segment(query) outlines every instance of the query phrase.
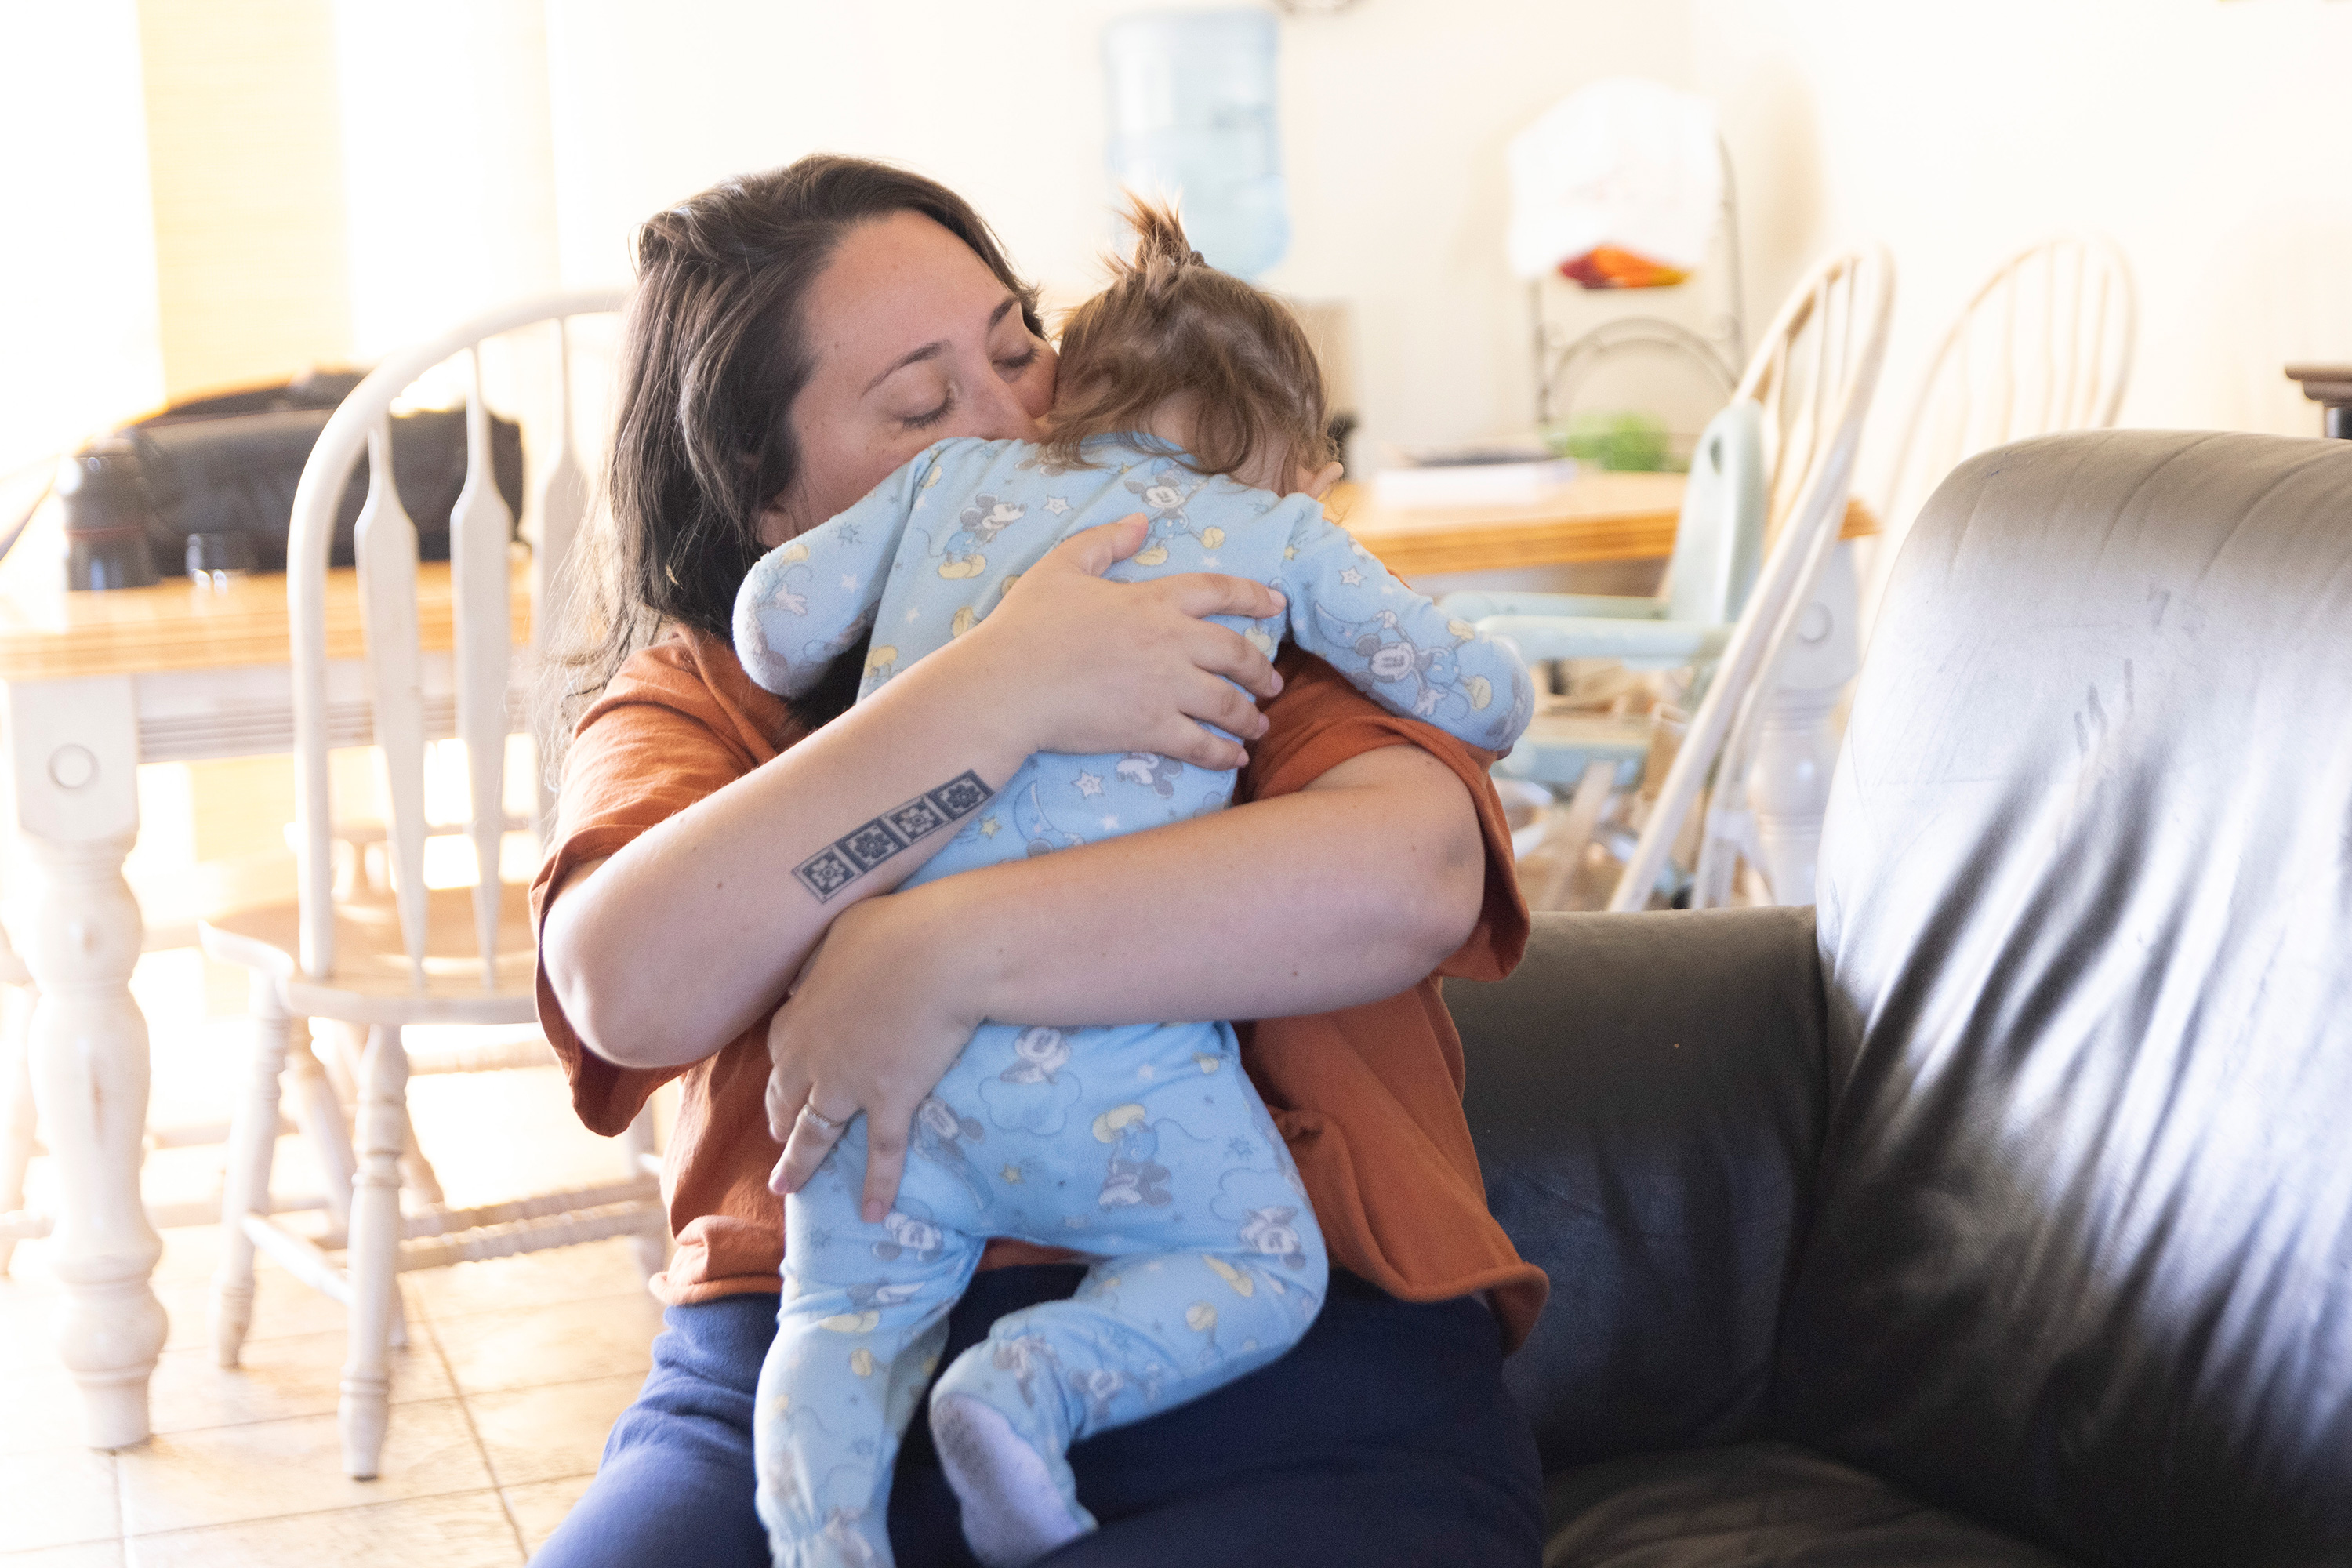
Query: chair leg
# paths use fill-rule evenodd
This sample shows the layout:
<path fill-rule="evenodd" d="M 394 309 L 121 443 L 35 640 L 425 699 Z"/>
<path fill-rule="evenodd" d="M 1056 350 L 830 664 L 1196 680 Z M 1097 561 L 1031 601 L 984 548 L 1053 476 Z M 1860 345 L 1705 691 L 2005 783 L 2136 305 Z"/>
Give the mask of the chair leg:
<path fill-rule="evenodd" d="M 255 1244 L 244 1227 L 247 1215 L 266 1206 L 278 1126 L 280 1086 L 290 1026 L 274 981 L 257 971 L 250 974 L 248 1008 L 253 1041 L 247 1086 L 234 1114 L 225 1182 L 222 1257 L 214 1282 L 211 1325 L 216 1361 L 222 1367 L 236 1367 L 250 1323 L 254 1293 Z"/>
<path fill-rule="evenodd" d="M 37 1131 L 32 1088 L 28 1027 L 34 997 L 30 985 L 0 985 L 0 1008 L 5 1008 L 5 1018 L 0 1018 L 0 1215 L 21 1211 L 25 1205 L 25 1182 Z M 16 1240 L 0 1236 L 0 1277 L 6 1273 Z"/>
<path fill-rule="evenodd" d="M 317 1056 L 313 1043 L 296 1031 L 289 1045 L 288 1065 L 292 1080 L 293 1115 L 319 1164 L 325 1197 L 335 1228 L 345 1244 L 349 1236 L 351 1194 L 356 1167 L 345 1108 Z"/>
<path fill-rule="evenodd" d="M 405 1142 L 407 1059 L 397 1027 L 373 1027 L 361 1067 L 357 1158 L 346 1256 L 351 1290 L 348 1356 L 341 1379 L 339 1417 L 346 1470 L 353 1479 L 374 1479 L 386 1426 L 389 1381 L 387 1352 L 396 1310 L 398 1246 L 401 1237 L 399 1156 Z"/>
<path fill-rule="evenodd" d="M 1600 818 L 1613 790 L 1617 765 L 1607 761 L 1589 764 L 1554 832 L 1548 837 L 1547 849 L 1554 858 L 1552 874 L 1530 907 L 1545 910 L 1563 908 L 1572 889 Z"/>
<path fill-rule="evenodd" d="M 620 1137 L 632 1177 L 646 1173 L 646 1167 L 656 1152 L 652 1107 L 645 1105 Z M 662 1233 L 642 1232 L 633 1238 L 633 1251 L 641 1274 L 647 1280 L 666 1268 L 670 1242 L 666 1229 Z"/>
<path fill-rule="evenodd" d="M 399 1163 L 405 1186 L 415 1194 L 422 1204 L 436 1207 L 445 1202 L 445 1193 L 431 1164 L 420 1148 L 411 1119 Z"/>

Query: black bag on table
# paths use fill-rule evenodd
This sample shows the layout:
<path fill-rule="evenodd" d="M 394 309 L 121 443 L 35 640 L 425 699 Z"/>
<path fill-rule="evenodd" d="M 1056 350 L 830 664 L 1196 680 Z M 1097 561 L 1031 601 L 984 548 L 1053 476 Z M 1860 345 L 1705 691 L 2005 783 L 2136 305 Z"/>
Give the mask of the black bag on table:
<path fill-rule="evenodd" d="M 69 551 L 69 587 L 133 585 L 184 572 L 190 539 L 203 534 L 246 542 L 235 553 L 261 572 L 284 571 L 294 494 L 304 466 L 330 416 L 362 377 L 358 371 L 313 371 L 287 383 L 190 400 L 138 421 L 77 451 L 60 485 Z M 396 414 L 392 420 L 393 478 L 403 506 L 416 526 L 420 559 L 446 560 L 449 551 L 449 518 L 467 475 L 466 413 L 460 408 Z M 522 508 L 524 463 L 520 426 L 495 415 L 490 421 L 492 468 L 499 489 L 518 519 Z M 338 507 L 330 563 L 346 567 L 353 563 L 353 531 L 367 492 L 370 463 L 362 452 Z M 145 573 L 135 539 L 143 539 L 152 566 Z"/>

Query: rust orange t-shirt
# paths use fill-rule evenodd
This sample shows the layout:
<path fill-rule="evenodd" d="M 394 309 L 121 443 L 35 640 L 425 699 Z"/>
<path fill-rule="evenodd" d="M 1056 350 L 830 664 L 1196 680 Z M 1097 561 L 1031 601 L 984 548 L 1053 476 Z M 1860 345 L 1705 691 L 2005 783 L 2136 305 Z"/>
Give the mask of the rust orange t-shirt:
<path fill-rule="evenodd" d="M 1461 1046 L 1433 975 L 1399 995 L 1333 1013 L 1238 1024 L 1244 1060 L 1297 1161 L 1334 1262 L 1408 1301 L 1488 1291 L 1512 1347 L 1527 1335 L 1548 1293 L 1545 1275 L 1521 1259 L 1486 1206 L 1482 1177 L 1462 1109 Z M 534 919 L 544 919 L 545 892 L 580 865 L 611 856 L 640 834 L 768 761 L 807 733 L 786 703 L 752 684 L 725 642 L 687 631 L 634 656 L 581 719 L 567 759 L 556 840 L 532 887 Z M 575 1110 L 588 1128 L 609 1136 L 623 1130 L 658 1085 L 682 1076 L 682 1096 L 667 1152 L 665 1184 L 677 1250 L 655 1290 L 670 1304 L 779 1288 L 783 1215 L 765 1180 L 780 1152 L 765 1124 L 765 1021 L 698 1063 L 667 1069 L 621 1068 L 583 1048 L 542 972 L 538 982 L 539 1016 L 571 1082 Z M 1476 929 L 1438 973 L 1490 980 L 1508 973 L 1524 952 L 1529 920 L 1514 875 L 1507 828 L 1486 772 L 1493 758 L 1436 729 L 1389 714 L 1311 656 L 1286 647 L 1277 662 L 1285 681 L 1236 794 L 1244 801 L 1294 793 L 1346 759 L 1390 745 L 1415 744 L 1454 769 L 1475 800 L 1488 857 L 1484 905 Z M 1062 1255 L 1001 1240 L 991 1245 L 982 1266 Z"/>

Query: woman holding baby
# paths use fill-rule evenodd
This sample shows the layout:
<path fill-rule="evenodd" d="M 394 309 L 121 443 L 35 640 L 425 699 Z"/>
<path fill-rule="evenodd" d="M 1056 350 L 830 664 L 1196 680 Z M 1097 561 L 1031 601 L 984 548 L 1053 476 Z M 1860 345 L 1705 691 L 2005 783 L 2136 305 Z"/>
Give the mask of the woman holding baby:
<path fill-rule="evenodd" d="M 769 1180 L 781 1157 L 797 1180 L 862 1116 L 869 1215 L 896 1191 L 915 1110 L 982 1021 L 1243 1020 L 1243 1060 L 1288 1145 L 1330 1248 L 1330 1288 L 1321 1314 L 1290 1354 L 1199 1400 L 1072 1447 L 1080 1499 L 1101 1527 L 1052 1556 L 1056 1564 L 1534 1563 L 1542 1524 L 1533 1440 L 1499 1380 L 1500 1358 L 1532 1325 L 1545 1286 L 1489 1218 L 1459 1100 L 1460 1053 L 1433 975 L 1498 976 L 1516 962 L 1528 929 L 1484 752 L 1375 705 L 1324 665 L 1287 648 L 1275 661 L 1204 616 L 1275 614 L 1265 586 L 1206 574 L 1122 584 L 1101 574 L 1145 542 L 1141 521 L 1081 533 L 1022 576 L 983 621 L 852 709 L 859 660 L 793 702 L 752 685 L 727 635 L 735 592 L 760 554 L 845 510 L 913 455 L 948 436 L 1034 439 L 1055 397 L 1055 357 L 1033 301 L 982 221 L 955 195 L 904 170 L 829 156 L 714 186 L 644 226 L 609 486 L 619 545 L 605 650 L 586 668 L 555 839 L 534 889 L 541 931 L 541 1014 L 589 1127 L 617 1132 L 661 1082 L 684 1079 L 666 1177 L 678 1250 L 656 1287 L 669 1308 L 645 1391 L 614 1426 L 597 1479 L 540 1555 L 547 1564 L 767 1562 L 753 1501 L 751 1389 L 775 1329 L 782 1212 Z M 822 895 L 795 871 L 891 809 L 971 773 L 994 787 L 1034 752 L 1146 752 L 1243 773 L 1234 810 L 896 890 L 946 836 L 879 854 Z M 900 1564 L 969 1563 L 953 1499 L 919 1420 L 899 1454 L 887 1528 Z M 1003 1314 L 1071 1292 L 1083 1264 L 1030 1245 L 995 1242 L 950 1321 L 949 1360 Z"/>

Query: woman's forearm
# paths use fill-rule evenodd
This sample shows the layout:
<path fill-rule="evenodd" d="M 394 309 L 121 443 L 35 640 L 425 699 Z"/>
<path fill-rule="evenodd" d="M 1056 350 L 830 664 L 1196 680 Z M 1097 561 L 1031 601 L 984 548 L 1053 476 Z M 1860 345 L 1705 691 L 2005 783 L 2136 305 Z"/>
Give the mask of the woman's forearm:
<path fill-rule="evenodd" d="M 1304 791 L 1162 828 L 949 878 L 896 896 L 908 922 L 890 922 L 929 953 L 953 952 L 982 1017 L 1062 1026 L 1299 1016 L 1391 996 L 1426 976 L 1469 936 L 1482 908 L 1486 863 L 1475 806 L 1459 777 L 1419 748 L 1399 745 L 1363 754 L 1331 770 Z"/>
<path fill-rule="evenodd" d="M 651 828 L 619 851 L 552 889 L 542 937 L 542 965 L 572 1026 L 597 1054 L 626 1066 L 675 1066 L 708 1056 L 772 1010 L 815 942 L 845 906 L 898 885 L 951 837 L 960 822 L 947 819 L 820 897 L 816 889 L 850 864 L 825 852 L 862 826 L 973 774 L 992 793 L 1023 762 L 1020 736 L 995 708 L 970 700 L 971 687 L 940 660 L 912 668 L 877 695 L 764 765 Z"/>

